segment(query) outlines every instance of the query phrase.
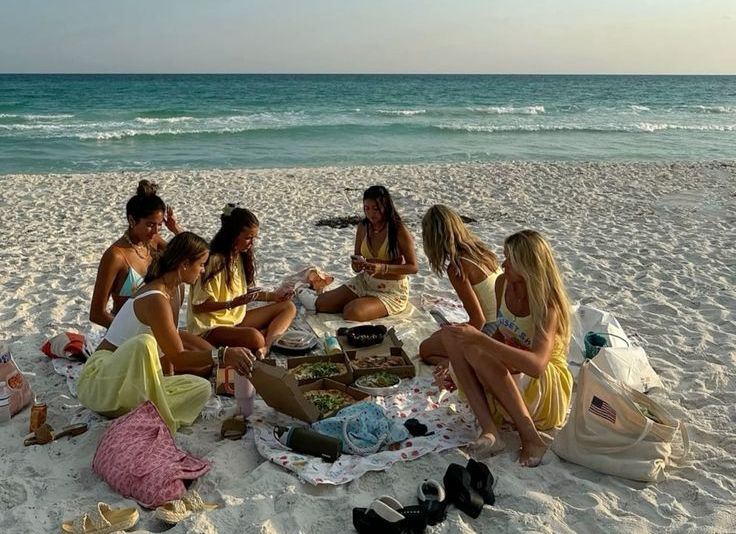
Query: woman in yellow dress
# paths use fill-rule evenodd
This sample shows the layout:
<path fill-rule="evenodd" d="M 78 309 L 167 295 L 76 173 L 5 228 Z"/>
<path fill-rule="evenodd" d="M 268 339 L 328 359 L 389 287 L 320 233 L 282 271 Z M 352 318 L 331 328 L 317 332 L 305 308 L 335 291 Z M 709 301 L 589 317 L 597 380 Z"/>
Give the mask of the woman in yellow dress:
<path fill-rule="evenodd" d="M 191 284 L 198 280 L 208 256 L 207 242 L 190 232 L 182 232 L 172 239 L 160 257 L 154 260 L 147 272 L 143 285 L 133 298 L 128 299 L 116 315 L 97 351 L 87 360 L 78 382 L 77 389 L 79 401 L 89 409 L 110 417 L 123 415 L 147 400 L 151 400 L 169 429 L 174 433 L 180 426 L 192 424 L 212 394 L 211 383 L 206 379 L 191 375 L 164 376 L 163 368 L 170 366 L 178 372 L 206 367 L 214 371 L 220 366 L 233 367 L 237 373 L 250 377 L 255 357 L 246 348 L 222 347 L 211 349 L 187 350 L 182 343 L 172 311 L 172 303 L 180 302 L 182 283 Z"/>
<path fill-rule="evenodd" d="M 193 286 L 187 315 L 188 331 L 199 336 L 214 345 L 241 346 L 255 351 L 260 357 L 268 352 L 273 342 L 288 329 L 296 314 L 296 308 L 291 299 L 293 292 L 270 292 L 255 288 L 256 268 L 254 244 L 258 236 L 260 225 L 257 217 L 249 210 L 228 203 L 221 216 L 221 227 L 213 238 L 210 247 L 210 256 L 201 279 Z M 247 310 L 247 304 L 253 301 L 266 301 L 270 304 Z"/>
<path fill-rule="evenodd" d="M 366 321 L 398 314 L 405 310 L 408 304 L 409 284 L 407 275 L 416 274 L 418 269 L 413 238 L 399 216 L 388 190 L 381 185 L 368 187 L 363 196 L 363 208 L 365 217 L 357 229 L 351 266 L 357 275 L 336 289 L 322 293 L 317 298 L 315 305 L 317 312 L 342 313 L 345 320 Z"/>
<path fill-rule="evenodd" d="M 525 230 L 509 236 L 504 243 L 505 260 L 502 265 L 504 272 L 496 281 L 497 318 L 495 332 L 485 326 L 482 332 L 469 325 L 447 325 L 446 345 L 454 375 L 481 427 L 482 434 L 470 448 L 470 453 L 478 459 L 500 452 L 504 447 L 498 427 L 504 419 L 514 424 L 521 440 L 520 463 L 526 466 L 539 465 L 548 445 L 539 432 L 561 425 L 565 420 L 571 397 L 573 380 L 567 365 L 566 356 L 571 333 L 568 297 L 550 246 L 537 231 Z"/>

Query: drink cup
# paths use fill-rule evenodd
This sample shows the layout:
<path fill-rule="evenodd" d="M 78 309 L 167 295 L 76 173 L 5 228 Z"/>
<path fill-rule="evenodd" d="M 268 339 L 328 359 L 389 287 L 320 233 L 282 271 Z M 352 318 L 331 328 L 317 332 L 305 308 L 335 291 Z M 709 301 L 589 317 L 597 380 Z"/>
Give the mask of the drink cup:
<path fill-rule="evenodd" d="M 240 409 L 241 414 L 245 417 L 251 416 L 253 410 L 253 406 L 255 394 L 255 389 L 251 382 L 245 377 L 235 372 L 231 366 L 224 369 L 224 380 L 223 387 L 227 393 L 233 395 Z M 230 384 L 229 374 L 231 370 L 234 374 L 232 387 Z"/>

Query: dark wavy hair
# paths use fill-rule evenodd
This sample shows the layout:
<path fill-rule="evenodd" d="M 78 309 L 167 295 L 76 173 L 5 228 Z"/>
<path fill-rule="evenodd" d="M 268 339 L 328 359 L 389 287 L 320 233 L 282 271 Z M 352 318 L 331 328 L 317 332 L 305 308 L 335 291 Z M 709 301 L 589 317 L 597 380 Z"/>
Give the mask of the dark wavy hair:
<path fill-rule="evenodd" d="M 225 280 L 228 287 L 232 289 L 232 269 L 235 258 L 232 252 L 233 246 L 238 235 L 245 229 L 260 226 L 259 220 L 250 210 L 243 208 L 228 206 L 225 213 L 221 214 L 221 227 L 210 242 L 210 253 L 202 283 L 204 285 L 221 271 L 225 270 Z M 246 282 L 249 287 L 255 282 L 256 270 L 254 248 L 252 245 L 247 251 L 240 254 L 245 272 Z"/>
<path fill-rule="evenodd" d="M 143 282 L 148 283 L 155 279 L 160 277 L 169 272 L 174 271 L 184 262 L 193 262 L 198 258 L 208 251 L 208 242 L 194 233 L 185 231 L 180 233 L 171 239 L 163 251 L 161 255 L 155 258 L 149 267 Z"/>
<path fill-rule="evenodd" d="M 389 255 L 392 260 L 399 258 L 400 254 L 398 243 L 398 230 L 402 223 L 402 220 L 394 205 L 391 195 L 386 187 L 379 185 L 374 185 L 365 190 L 363 196 L 363 200 L 374 200 L 383 210 L 384 216 L 388 225 L 388 247 Z M 369 221 L 366 216 L 362 221 L 367 233 L 369 228 Z"/>
<path fill-rule="evenodd" d="M 159 211 L 165 213 L 166 211 L 166 206 L 163 200 L 157 194 L 158 187 L 157 184 L 144 179 L 139 182 L 135 195 L 129 199 L 126 205 L 126 215 L 130 217 L 136 222 L 142 218 L 148 217 Z"/>

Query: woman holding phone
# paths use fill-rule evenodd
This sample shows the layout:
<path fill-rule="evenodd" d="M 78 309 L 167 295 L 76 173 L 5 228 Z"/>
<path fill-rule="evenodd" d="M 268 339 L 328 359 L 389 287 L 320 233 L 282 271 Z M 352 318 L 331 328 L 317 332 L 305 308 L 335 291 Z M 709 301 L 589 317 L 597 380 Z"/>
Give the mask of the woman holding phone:
<path fill-rule="evenodd" d="M 353 271 L 358 274 L 343 285 L 334 290 L 323 293 L 316 300 L 315 307 L 318 312 L 336 313 L 342 312 L 345 319 L 355 321 L 367 321 L 400 313 L 405 310 L 408 304 L 409 282 L 407 276 L 418 272 L 413 239 L 394 206 L 391 196 L 385 187 L 376 185 L 368 188 L 363 194 L 363 206 L 365 217 L 358 226 L 354 244 L 354 253 L 351 257 Z"/>
<path fill-rule="evenodd" d="M 249 348 L 261 356 L 265 355 L 274 341 L 288 329 L 296 314 L 296 309 L 291 300 L 291 292 L 269 292 L 255 287 L 256 265 L 254 251 L 254 243 L 258 236 L 260 224 L 255 215 L 249 210 L 228 203 L 221 216 L 221 227 L 210 242 L 210 255 L 203 275 L 193 288 L 190 296 L 188 312 L 188 330 L 216 346 L 237 346 Z M 255 300 L 274 302 L 248 311 L 247 304 Z"/>

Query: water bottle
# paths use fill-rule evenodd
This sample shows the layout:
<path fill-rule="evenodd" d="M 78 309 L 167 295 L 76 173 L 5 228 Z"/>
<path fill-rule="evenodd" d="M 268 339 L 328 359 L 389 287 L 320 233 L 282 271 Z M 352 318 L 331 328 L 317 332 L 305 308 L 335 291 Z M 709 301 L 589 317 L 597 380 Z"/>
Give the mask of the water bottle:
<path fill-rule="evenodd" d="M 256 391 L 252 383 L 245 377 L 235 373 L 233 379 L 233 386 L 231 389 L 229 378 L 229 372 L 234 370 L 228 366 L 225 370 L 225 374 L 223 386 L 225 390 L 235 398 L 241 413 L 246 418 L 252 414 L 255 396 Z"/>
<path fill-rule="evenodd" d="M 280 443 L 296 452 L 321 457 L 326 461 L 333 462 L 341 455 L 342 445 L 342 440 L 322 434 L 312 429 L 300 427 L 292 427 L 274 426 L 274 434 Z"/>
<path fill-rule="evenodd" d="M 2 424 L 10 421 L 11 417 L 10 406 L 10 399 L 11 393 L 5 382 L 1 380 L 0 385 L 0 424 Z"/>
<path fill-rule="evenodd" d="M 325 346 L 325 353 L 329 355 L 334 354 L 338 354 L 342 352 L 340 344 L 337 338 L 333 335 L 329 333 L 325 333 L 324 348 Z"/>

